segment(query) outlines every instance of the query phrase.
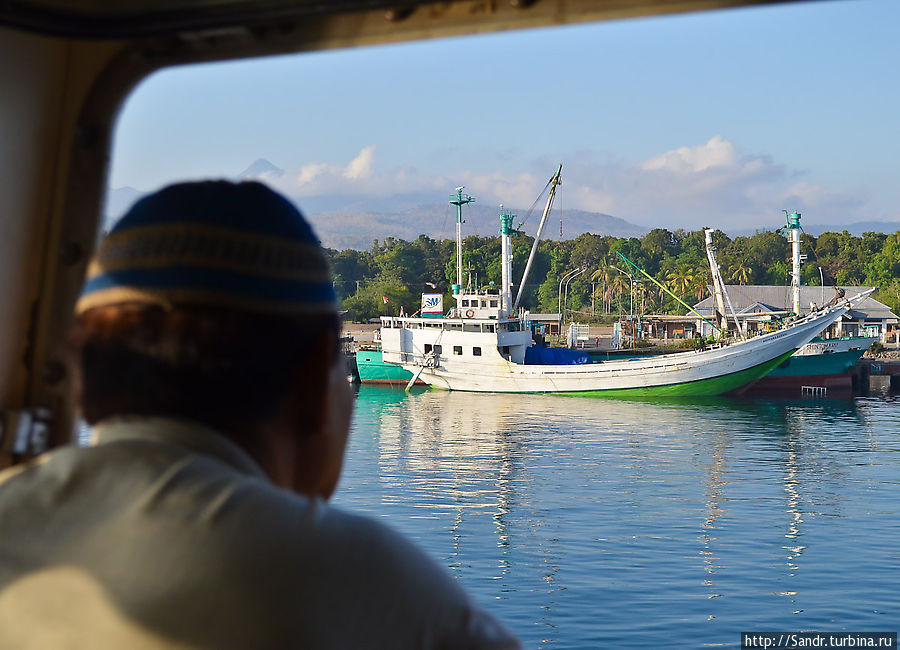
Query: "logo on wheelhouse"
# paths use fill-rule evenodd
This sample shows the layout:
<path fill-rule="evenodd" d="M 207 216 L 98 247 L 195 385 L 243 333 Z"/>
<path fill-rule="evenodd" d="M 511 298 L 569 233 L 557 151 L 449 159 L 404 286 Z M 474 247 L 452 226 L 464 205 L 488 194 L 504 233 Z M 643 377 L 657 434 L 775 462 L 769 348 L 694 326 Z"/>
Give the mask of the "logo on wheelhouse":
<path fill-rule="evenodd" d="M 439 293 L 422 293 L 421 312 L 424 317 L 430 317 L 441 316 L 443 312 L 443 294 Z"/>

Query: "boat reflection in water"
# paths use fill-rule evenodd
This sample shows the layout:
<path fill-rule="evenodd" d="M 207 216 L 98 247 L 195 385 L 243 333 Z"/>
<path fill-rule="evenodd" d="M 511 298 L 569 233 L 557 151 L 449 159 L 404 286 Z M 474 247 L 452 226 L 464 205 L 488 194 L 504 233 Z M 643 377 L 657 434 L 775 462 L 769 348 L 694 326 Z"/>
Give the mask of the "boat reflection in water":
<path fill-rule="evenodd" d="M 521 635 L 526 647 L 653 647 L 662 640 L 677 647 L 735 643 L 738 632 L 765 621 L 775 629 L 823 628 L 850 615 L 860 628 L 877 628 L 895 600 L 895 541 L 888 524 L 900 515 L 900 489 L 895 479 L 900 464 L 893 404 L 882 400 L 779 402 L 713 399 L 661 403 L 420 390 L 412 393 L 365 385 L 360 388 L 345 476 L 336 503 L 381 517 L 416 540 L 448 568 L 486 605 Z"/>

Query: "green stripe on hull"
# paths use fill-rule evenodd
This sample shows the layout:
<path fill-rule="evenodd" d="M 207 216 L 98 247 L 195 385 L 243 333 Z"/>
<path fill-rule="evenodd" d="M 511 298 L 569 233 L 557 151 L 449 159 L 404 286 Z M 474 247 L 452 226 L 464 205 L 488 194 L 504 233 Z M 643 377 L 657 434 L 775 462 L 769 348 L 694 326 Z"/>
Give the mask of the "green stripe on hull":
<path fill-rule="evenodd" d="M 670 397 L 692 397 L 721 395 L 739 389 L 752 382 L 764 376 L 793 354 L 792 350 L 772 360 L 745 370 L 714 378 L 676 384 L 626 389 L 614 389 L 595 391 L 585 391 L 554 393 L 559 394 L 577 396 L 621 398 L 632 399 Z"/>

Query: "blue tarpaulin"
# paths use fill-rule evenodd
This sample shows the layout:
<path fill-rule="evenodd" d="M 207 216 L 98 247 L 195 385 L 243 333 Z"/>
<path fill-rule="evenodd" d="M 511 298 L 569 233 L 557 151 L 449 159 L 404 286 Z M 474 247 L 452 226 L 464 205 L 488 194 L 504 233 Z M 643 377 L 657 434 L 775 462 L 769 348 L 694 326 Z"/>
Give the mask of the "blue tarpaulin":
<path fill-rule="evenodd" d="M 526 365 L 576 365 L 593 363 L 592 359 L 586 352 L 567 348 L 550 348 L 539 346 L 533 346 L 526 348 L 524 361 Z"/>

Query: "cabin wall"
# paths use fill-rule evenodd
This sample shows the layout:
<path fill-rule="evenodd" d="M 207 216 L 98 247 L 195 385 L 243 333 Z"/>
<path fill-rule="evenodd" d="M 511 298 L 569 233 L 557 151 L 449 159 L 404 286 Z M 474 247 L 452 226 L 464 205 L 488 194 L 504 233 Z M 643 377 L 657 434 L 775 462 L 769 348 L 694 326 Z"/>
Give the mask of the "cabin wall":
<path fill-rule="evenodd" d="M 52 204 L 54 167 L 58 152 L 58 133 L 64 93 L 67 45 L 59 40 L 36 37 L 0 29 L 0 129 L 2 168 L 6 172 L 0 176 L 0 303 L 4 315 L 0 333 L 0 403 L 6 408 L 20 408 L 24 403 L 27 375 L 28 333 L 40 288 L 43 257 L 41 245 L 48 225 L 48 216 Z"/>
<path fill-rule="evenodd" d="M 79 215 L 83 230 L 92 234 L 88 240 L 77 243 L 63 240 L 72 175 L 70 163 L 82 106 L 97 77 L 120 46 L 112 42 L 97 43 L 75 42 L 0 29 L 0 162 L 5 173 L 0 176 L 0 303 L 4 319 L 0 332 L 0 409 L 15 409 L 40 405 L 60 407 L 42 393 L 41 385 L 47 378 L 60 385 L 66 374 L 59 363 L 63 333 L 68 328 L 74 289 L 81 282 L 99 211 L 99 191 L 105 178 L 105 166 L 93 166 L 84 185 L 98 187 L 88 215 Z M 70 279 L 68 291 L 60 293 L 58 270 L 64 265 Z M 57 356 L 57 362 L 48 373 L 48 354 Z"/>

